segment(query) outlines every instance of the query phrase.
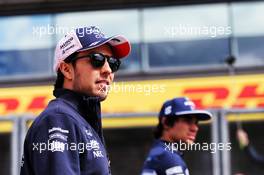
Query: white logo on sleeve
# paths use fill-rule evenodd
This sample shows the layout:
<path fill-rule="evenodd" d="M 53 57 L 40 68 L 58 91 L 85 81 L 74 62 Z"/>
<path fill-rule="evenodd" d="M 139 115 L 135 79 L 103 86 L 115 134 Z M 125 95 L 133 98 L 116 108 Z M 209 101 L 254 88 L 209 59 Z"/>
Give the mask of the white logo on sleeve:
<path fill-rule="evenodd" d="M 48 150 L 54 152 L 64 152 L 67 146 L 65 142 L 67 142 L 68 138 L 69 130 L 63 129 L 59 127 L 52 127 L 52 128 L 48 130 L 49 135 L 48 136 Z"/>
<path fill-rule="evenodd" d="M 91 131 L 86 129 L 85 132 L 87 135 L 92 137 L 93 135 Z"/>
<path fill-rule="evenodd" d="M 54 133 L 49 135 L 49 140 L 55 139 L 58 138 L 56 139 L 61 139 L 65 141 L 67 141 L 68 136 L 65 135 L 60 133 Z"/>
<path fill-rule="evenodd" d="M 181 166 L 176 166 L 172 167 L 168 169 L 164 172 L 166 172 L 166 175 L 184 175 L 184 174 L 183 170 Z"/>
<path fill-rule="evenodd" d="M 189 175 L 189 170 L 187 168 L 185 171 L 185 175 Z"/>
<path fill-rule="evenodd" d="M 103 157 L 104 157 L 104 156 L 101 150 L 100 151 L 100 146 L 98 142 L 95 140 L 89 140 L 91 141 L 87 143 L 86 148 L 89 152 L 91 150 L 93 153 L 94 158 Z"/>
<path fill-rule="evenodd" d="M 59 127 L 54 127 L 48 130 L 49 134 L 50 133 L 54 131 L 58 131 L 62 133 L 67 133 L 68 135 L 69 131 L 70 130 L 66 130 Z"/>
<path fill-rule="evenodd" d="M 69 134 L 69 130 L 66 130 L 59 127 L 52 127 L 52 128 L 48 130 L 49 136 L 48 134 L 49 139 L 47 140 L 60 139 L 64 141 L 67 141 L 68 137 L 67 134 Z"/>
<path fill-rule="evenodd" d="M 65 143 L 55 140 L 56 141 L 51 141 L 53 142 L 49 143 L 49 148 L 48 149 L 53 152 L 64 152 L 65 148 Z"/>

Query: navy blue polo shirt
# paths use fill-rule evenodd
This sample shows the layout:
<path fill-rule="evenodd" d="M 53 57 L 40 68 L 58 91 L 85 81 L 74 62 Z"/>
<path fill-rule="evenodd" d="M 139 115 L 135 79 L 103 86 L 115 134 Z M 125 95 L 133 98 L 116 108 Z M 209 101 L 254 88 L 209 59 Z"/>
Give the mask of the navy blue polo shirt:
<path fill-rule="evenodd" d="M 24 152 L 21 164 L 21 171 L 20 175 L 107 175 L 111 174 L 109 164 L 107 153 L 105 149 L 103 137 L 102 136 L 101 125 L 100 102 L 97 100 L 86 97 L 68 90 L 63 90 L 59 98 L 57 98 L 49 103 L 47 107 L 36 119 L 31 126 L 27 134 L 24 144 Z"/>
<path fill-rule="evenodd" d="M 155 141 L 144 163 L 143 169 L 141 175 L 189 175 L 189 171 L 182 157 L 183 153 L 170 148 L 172 148 L 170 143 L 160 140 L 155 140 Z"/>

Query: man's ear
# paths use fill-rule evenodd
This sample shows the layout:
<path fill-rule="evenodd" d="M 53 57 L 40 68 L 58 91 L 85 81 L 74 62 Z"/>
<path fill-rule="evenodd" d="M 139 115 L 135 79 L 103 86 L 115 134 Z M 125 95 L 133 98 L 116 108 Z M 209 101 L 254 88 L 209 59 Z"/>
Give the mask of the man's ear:
<path fill-rule="evenodd" d="M 168 126 L 166 120 L 167 120 L 166 117 L 162 117 L 161 119 L 161 123 L 162 123 L 164 129 L 166 130 L 170 128 L 170 126 Z"/>
<path fill-rule="evenodd" d="M 59 68 L 66 79 L 71 80 L 73 79 L 74 73 L 73 67 L 72 64 L 67 63 L 63 62 L 62 62 L 59 67 Z"/>

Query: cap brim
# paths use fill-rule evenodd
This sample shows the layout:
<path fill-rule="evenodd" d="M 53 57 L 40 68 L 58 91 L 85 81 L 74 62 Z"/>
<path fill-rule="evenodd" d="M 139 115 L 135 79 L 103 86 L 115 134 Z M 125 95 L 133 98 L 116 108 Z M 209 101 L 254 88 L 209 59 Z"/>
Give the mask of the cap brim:
<path fill-rule="evenodd" d="M 175 115 L 177 116 L 181 116 L 192 115 L 196 117 L 197 117 L 198 120 L 210 120 L 212 118 L 212 114 L 209 112 L 201 110 L 194 110 L 192 111 L 188 111 L 176 112 Z"/>
<path fill-rule="evenodd" d="M 129 54 L 131 50 L 131 45 L 129 41 L 124 37 L 120 35 L 116 35 L 118 36 L 111 36 L 113 37 L 103 39 L 97 43 L 92 46 L 85 47 L 77 51 L 80 52 L 85 51 L 96 48 L 102 45 L 107 43 L 111 46 L 113 53 L 114 57 L 118 59 L 121 59 L 129 55 Z"/>

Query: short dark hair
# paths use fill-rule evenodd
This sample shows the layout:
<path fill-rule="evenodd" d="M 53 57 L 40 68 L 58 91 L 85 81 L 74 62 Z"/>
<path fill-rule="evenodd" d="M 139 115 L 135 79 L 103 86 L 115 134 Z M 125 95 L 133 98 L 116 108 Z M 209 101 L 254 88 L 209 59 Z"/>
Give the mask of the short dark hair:
<path fill-rule="evenodd" d="M 174 116 L 170 117 L 166 116 L 168 117 L 161 117 L 159 120 L 159 122 L 154 131 L 154 136 L 156 139 L 160 139 L 158 138 L 162 137 L 163 132 L 164 128 L 163 124 L 164 125 L 166 125 L 170 127 L 174 127 L 173 126 L 176 121 L 178 121 L 179 118 Z M 162 118 L 165 118 L 164 123 L 164 124 L 162 122 Z"/>
<path fill-rule="evenodd" d="M 60 69 L 58 68 L 56 81 L 55 82 L 54 86 L 54 90 L 56 89 L 63 88 L 64 78 L 64 76 Z M 65 59 L 64 62 L 68 63 L 72 63 L 73 67 L 75 67 L 76 63 L 76 59 L 75 59 L 78 53 L 76 52 L 72 54 Z"/>
<path fill-rule="evenodd" d="M 64 80 L 64 76 L 60 69 L 58 69 L 57 73 L 57 77 L 54 85 L 54 89 L 59 89 L 63 87 Z"/>

